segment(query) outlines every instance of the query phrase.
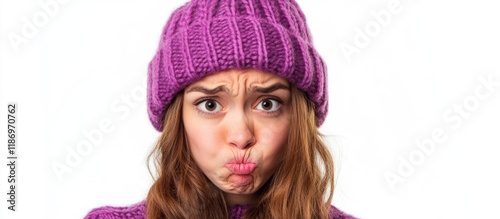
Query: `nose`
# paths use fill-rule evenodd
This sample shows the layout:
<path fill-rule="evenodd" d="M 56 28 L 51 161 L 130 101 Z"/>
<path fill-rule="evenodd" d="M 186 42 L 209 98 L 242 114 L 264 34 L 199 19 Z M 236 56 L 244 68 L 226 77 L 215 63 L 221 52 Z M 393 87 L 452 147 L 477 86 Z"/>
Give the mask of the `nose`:
<path fill-rule="evenodd" d="M 227 142 L 232 146 L 237 147 L 241 149 L 245 149 L 254 145 L 256 141 L 254 134 L 253 128 L 253 124 L 251 120 L 248 116 L 242 115 L 241 114 L 238 116 L 234 116 L 229 119 L 228 125 Z"/>

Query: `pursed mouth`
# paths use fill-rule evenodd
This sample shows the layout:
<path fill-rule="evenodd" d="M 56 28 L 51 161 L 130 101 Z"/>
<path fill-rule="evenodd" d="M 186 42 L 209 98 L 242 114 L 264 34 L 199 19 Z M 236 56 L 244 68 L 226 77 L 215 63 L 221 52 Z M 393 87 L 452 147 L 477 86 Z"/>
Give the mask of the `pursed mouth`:
<path fill-rule="evenodd" d="M 243 175 L 252 173 L 255 169 L 256 168 L 256 164 L 254 163 L 227 163 L 225 166 L 235 174 L 238 174 Z"/>

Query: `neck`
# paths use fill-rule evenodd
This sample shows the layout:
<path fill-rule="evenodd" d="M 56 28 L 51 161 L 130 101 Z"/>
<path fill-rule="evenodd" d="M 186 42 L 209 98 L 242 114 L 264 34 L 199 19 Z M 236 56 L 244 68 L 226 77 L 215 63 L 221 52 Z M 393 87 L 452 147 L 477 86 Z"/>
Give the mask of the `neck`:
<path fill-rule="evenodd" d="M 253 194 L 246 195 L 244 194 L 231 194 L 225 193 L 225 197 L 226 201 L 229 206 L 242 205 L 246 205 L 255 203 L 256 199 L 255 195 Z"/>

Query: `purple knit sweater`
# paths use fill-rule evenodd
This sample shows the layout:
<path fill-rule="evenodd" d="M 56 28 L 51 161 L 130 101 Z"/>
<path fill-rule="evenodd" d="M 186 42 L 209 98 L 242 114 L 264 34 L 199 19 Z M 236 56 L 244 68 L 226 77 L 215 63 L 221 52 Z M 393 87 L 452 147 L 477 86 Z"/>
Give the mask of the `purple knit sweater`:
<path fill-rule="evenodd" d="M 86 215 L 84 219 L 146 219 L 146 209 L 145 200 L 136 204 L 126 207 L 116 207 L 106 206 L 93 209 L 93 210 Z M 344 213 L 333 206 L 331 206 L 329 214 L 332 219 L 357 219 L 350 215 Z M 230 219 L 238 219 L 242 217 L 248 206 L 235 206 L 230 209 Z"/>

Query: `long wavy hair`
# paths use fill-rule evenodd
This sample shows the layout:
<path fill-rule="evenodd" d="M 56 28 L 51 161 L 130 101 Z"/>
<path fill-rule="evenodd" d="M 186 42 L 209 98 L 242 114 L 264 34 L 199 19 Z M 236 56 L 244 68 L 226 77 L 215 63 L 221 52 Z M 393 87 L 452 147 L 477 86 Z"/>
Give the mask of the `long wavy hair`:
<path fill-rule="evenodd" d="M 291 90 L 291 124 L 287 144 L 284 148 L 284 158 L 277 168 L 275 173 L 257 192 L 260 198 L 255 204 L 250 206 L 245 213 L 244 218 L 307 218 L 322 219 L 327 218 L 333 193 L 334 181 L 334 169 L 332 157 L 322 138 L 316 126 L 314 104 L 308 99 L 304 93 L 292 85 Z M 203 173 L 195 163 L 190 153 L 182 120 L 182 112 L 183 92 L 181 91 L 165 112 L 164 121 L 164 128 L 155 146 L 148 157 L 148 164 L 154 164 L 156 171 L 156 179 L 149 191 L 147 198 L 147 219 L 172 218 L 229 218 L 228 208 L 222 191 L 215 186 Z"/>

